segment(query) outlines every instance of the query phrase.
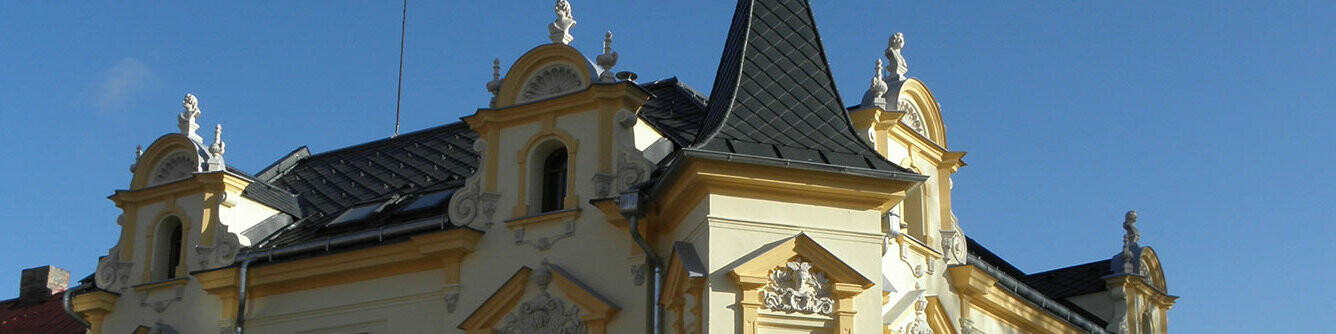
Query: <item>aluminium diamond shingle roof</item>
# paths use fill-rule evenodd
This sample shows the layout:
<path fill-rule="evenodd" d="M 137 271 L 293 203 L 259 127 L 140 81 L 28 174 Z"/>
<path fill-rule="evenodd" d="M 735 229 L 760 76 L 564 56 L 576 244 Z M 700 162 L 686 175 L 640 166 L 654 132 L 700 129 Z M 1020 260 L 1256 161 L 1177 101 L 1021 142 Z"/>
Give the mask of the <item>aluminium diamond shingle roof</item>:
<path fill-rule="evenodd" d="M 699 136 L 691 147 L 700 150 L 782 160 L 793 160 L 840 167 L 906 174 L 910 172 L 884 159 L 859 136 L 851 124 L 834 83 L 808 0 L 740 0 L 737 6 Z"/>

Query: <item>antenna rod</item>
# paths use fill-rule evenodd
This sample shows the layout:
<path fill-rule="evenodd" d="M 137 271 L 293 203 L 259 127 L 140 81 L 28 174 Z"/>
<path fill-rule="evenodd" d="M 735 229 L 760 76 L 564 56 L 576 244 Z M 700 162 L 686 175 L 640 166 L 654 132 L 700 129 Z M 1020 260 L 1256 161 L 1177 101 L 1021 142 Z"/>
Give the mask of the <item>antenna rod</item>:
<path fill-rule="evenodd" d="M 407 0 L 403 0 L 403 11 L 401 25 L 401 40 L 398 79 L 398 85 L 396 95 L 396 113 L 394 134 L 391 136 L 396 138 L 399 133 L 400 123 L 400 110 L 402 95 L 402 83 L 404 59 L 404 49 L 406 30 L 406 22 Z"/>

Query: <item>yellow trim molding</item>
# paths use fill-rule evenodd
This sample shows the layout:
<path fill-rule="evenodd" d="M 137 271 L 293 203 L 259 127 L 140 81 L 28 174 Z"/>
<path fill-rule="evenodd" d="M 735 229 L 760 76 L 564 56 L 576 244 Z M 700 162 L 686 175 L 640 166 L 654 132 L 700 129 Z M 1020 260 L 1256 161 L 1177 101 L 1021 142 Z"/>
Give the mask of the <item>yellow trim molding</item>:
<path fill-rule="evenodd" d="M 525 267 L 521 267 L 469 316 L 457 327 L 469 334 L 493 334 L 497 332 L 492 328 L 512 309 L 518 304 L 523 295 L 528 281 L 532 274 L 532 269 Z"/>
<path fill-rule="evenodd" d="M 89 322 L 91 334 L 99 334 L 103 332 L 102 328 L 103 322 L 106 316 L 114 311 L 116 302 L 120 295 L 109 292 L 99 290 L 78 295 L 72 301 L 71 309 Z"/>

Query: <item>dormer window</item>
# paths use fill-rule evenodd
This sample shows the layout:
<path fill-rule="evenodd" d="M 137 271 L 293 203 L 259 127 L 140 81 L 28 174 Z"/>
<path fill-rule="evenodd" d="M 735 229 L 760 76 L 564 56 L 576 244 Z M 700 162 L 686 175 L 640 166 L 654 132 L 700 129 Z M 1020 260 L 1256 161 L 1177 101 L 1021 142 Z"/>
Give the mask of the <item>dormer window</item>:
<path fill-rule="evenodd" d="M 173 216 L 165 219 L 159 224 L 155 238 L 154 257 L 152 275 L 153 280 L 164 280 L 177 278 L 183 258 L 182 248 L 183 244 L 183 225 L 180 219 Z"/>
<path fill-rule="evenodd" d="M 557 211 L 562 209 L 565 196 L 567 173 L 567 163 L 568 155 L 565 147 L 555 149 L 543 159 L 541 175 L 540 213 Z"/>

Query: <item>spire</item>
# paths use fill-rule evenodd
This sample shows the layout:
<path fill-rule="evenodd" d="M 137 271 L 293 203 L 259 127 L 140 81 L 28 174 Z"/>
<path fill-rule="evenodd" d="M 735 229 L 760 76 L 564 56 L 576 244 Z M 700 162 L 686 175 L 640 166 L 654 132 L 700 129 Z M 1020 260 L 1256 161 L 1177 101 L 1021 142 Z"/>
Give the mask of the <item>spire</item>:
<path fill-rule="evenodd" d="M 906 79 L 905 75 L 907 72 L 907 63 L 900 50 L 903 48 L 905 43 L 903 33 L 897 32 L 889 40 L 887 49 L 885 51 L 886 56 L 895 67 L 892 75 L 887 77 L 891 82 L 897 82 Z"/>
<path fill-rule="evenodd" d="M 491 93 L 492 97 L 489 106 L 495 107 L 496 102 L 502 82 L 500 78 L 500 73 L 499 58 L 495 58 L 492 65 L 493 72 L 491 81 L 487 82 L 486 87 L 487 91 Z"/>
<path fill-rule="evenodd" d="M 605 35 L 605 39 L 603 45 L 603 53 L 595 58 L 598 65 L 602 70 L 601 74 L 599 76 L 599 81 L 604 82 L 612 82 L 616 81 L 616 77 L 610 69 L 616 65 L 618 58 L 618 54 L 612 51 L 611 45 L 612 41 L 612 34 L 609 30 Z"/>
<path fill-rule="evenodd" d="M 203 139 L 194 132 L 200 127 L 195 120 L 202 114 L 198 106 L 198 100 L 194 95 L 187 93 L 184 98 L 183 103 L 184 111 L 178 117 L 178 127 L 181 133 L 191 139 L 201 144 Z"/>
<path fill-rule="evenodd" d="M 554 44 L 568 44 L 574 39 L 570 33 L 570 29 L 577 23 L 573 18 L 570 3 L 566 0 L 558 0 L 554 8 L 557 18 L 549 27 L 550 38 Z"/>
<path fill-rule="evenodd" d="M 221 171 L 225 170 L 225 164 L 223 159 L 223 155 L 225 151 L 225 144 L 221 138 L 221 133 L 222 129 L 221 124 L 217 124 L 215 130 L 215 135 L 213 144 L 209 148 L 209 157 L 207 161 L 208 168 L 208 172 Z"/>
<path fill-rule="evenodd" d="M 739 0 L 711 94 L 705 119 L 693 149 L 776 159 L 899 173 L 908 172 L 884 159 L 864 141 L 852 126 L 834 83 L 808 0 Z M 900 178 L 889 174 L 879 174 L 883 177 Z"/>
<path fill-rule="evenodd" d="M 883 63 L 881 59 L 877 59 L 876 63 L 874 76 L 871 80 L 871 85 L 863 98 L 861 105 L 863 107 L 870 107 L 874 106 L 884 110 L 887 109 L 887 104 L 884 96 L 889 89 L 887 84 L 883 79 Z"/>

